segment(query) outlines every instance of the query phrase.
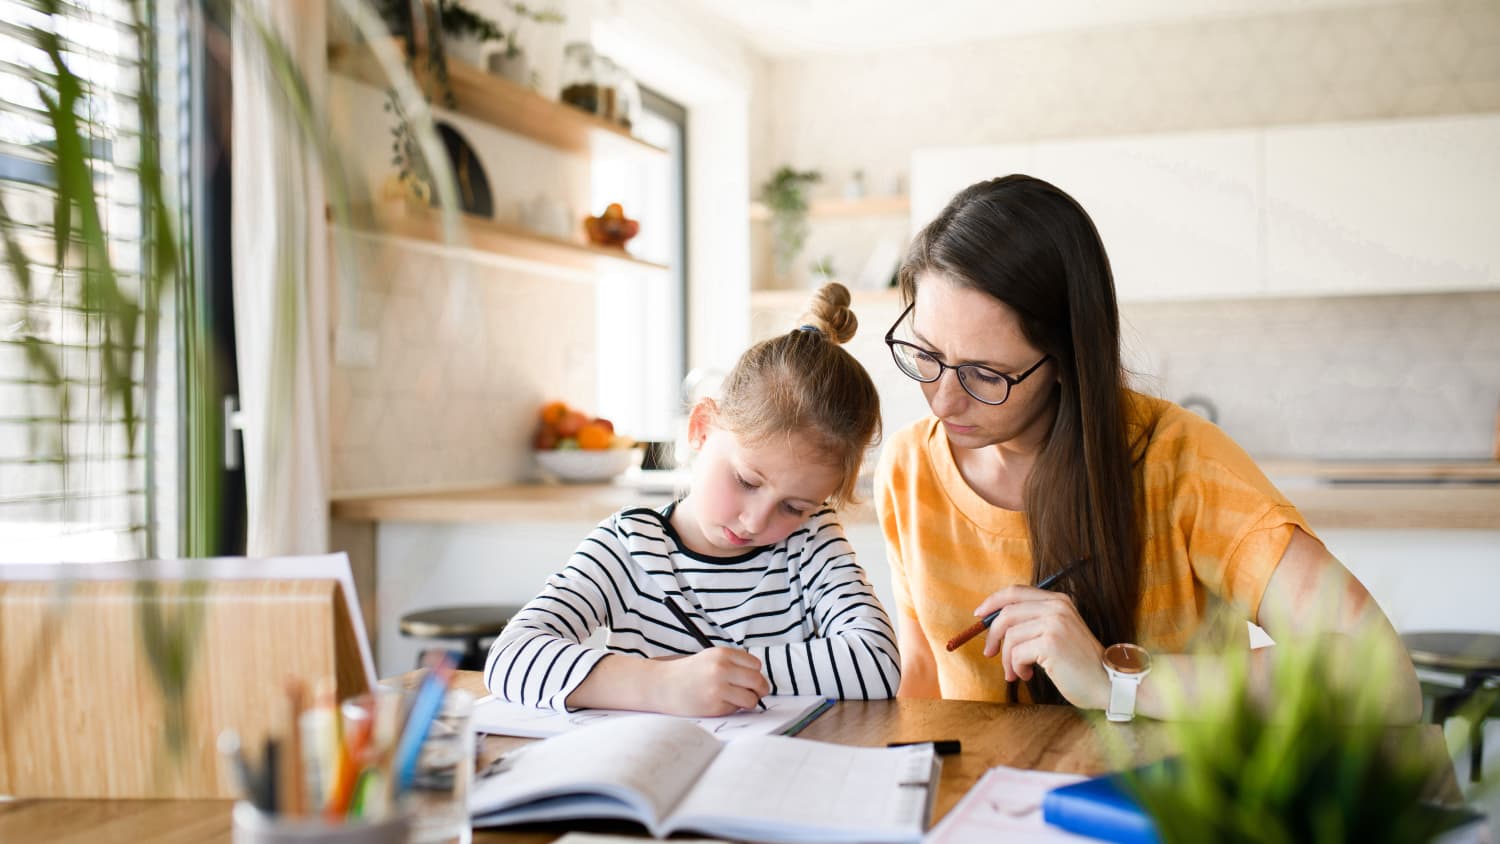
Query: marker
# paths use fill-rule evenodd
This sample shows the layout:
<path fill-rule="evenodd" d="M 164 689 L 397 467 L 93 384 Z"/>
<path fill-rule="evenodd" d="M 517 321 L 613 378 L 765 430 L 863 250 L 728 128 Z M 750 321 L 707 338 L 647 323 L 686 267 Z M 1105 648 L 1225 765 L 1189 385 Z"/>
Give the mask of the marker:
<path fill-rule="evenodd" d="M 961 741 L 957 739 L 942 739 L 938 740 L 903 742 L 889 742 L 886 747 L 899 747 L 926 744 L 932 744 L 937 755 L 955 755 L 961 753 Z"/>

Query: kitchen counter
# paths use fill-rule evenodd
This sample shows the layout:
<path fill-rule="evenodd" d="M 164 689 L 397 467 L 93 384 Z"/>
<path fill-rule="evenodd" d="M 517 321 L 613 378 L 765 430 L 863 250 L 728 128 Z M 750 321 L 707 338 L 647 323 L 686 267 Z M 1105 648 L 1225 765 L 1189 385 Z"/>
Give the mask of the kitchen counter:
<path fill-rule="evenodd" d="M 1314 529 L 1500 529 L 1500 464 L 1480 461 L 1443 463 L 1267 460 L 1260 465 L 1298 507 Z M 626 506 L 664 506 L 670 496 L 641 493 L 629 486 L 614 484 L 520 484 L 458 490 L 334 498 L 331 515 L 338 520 L 446 523 L 499 522 L 595 522 Z M 847 523 L 874 523 L 873 508 L 866 502 L 845 510 L 844 518 Z"/>

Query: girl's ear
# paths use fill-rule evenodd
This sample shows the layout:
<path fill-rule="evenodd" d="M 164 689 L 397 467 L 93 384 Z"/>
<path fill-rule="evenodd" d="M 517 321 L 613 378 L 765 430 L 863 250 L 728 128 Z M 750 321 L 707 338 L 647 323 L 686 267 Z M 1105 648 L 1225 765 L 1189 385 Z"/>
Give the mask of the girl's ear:
<path fill-rule="evenodd" d="M 702 398 L 694 405 L 690 413 L 688 421 L 688 442 L 694 451 L 700 450 L 710 430 L 715 425 L 718 412 L 716 402 L 711 398 Z"/>

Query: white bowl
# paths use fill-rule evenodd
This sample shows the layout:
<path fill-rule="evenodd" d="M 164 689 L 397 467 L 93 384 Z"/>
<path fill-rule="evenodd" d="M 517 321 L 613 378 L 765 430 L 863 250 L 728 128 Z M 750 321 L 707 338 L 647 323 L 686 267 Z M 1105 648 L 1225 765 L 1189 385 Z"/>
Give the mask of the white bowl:
<path fill-rule="evenodd" d="M 573 449 L 563 450 L 539 450 L 534 453 L 539 464 L 544 471 L 565 482 L 583 483 L 609 481 L 639 462 L 641 451 L 635 448 L 614 449 L 592 450 Z"/>

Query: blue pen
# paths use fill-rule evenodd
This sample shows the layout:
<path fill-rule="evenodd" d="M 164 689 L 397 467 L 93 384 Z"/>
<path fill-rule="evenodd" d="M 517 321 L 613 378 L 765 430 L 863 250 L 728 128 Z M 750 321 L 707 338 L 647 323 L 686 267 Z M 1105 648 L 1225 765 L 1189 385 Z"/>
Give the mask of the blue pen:
<path fill-rule="evenodd" d="M 412 704 L 411 711 L 397 745 L 393 762 L 396 773 L 396 793 L 401 793 L 409 789 L 414 779 L 421 747 L 430 731 L 431 725 L 441 709 L 444 697 L 453 675 L 455 662 L 451 655 L 445 655 L 437 666 L 431 669 L 423 681 Z"/>

